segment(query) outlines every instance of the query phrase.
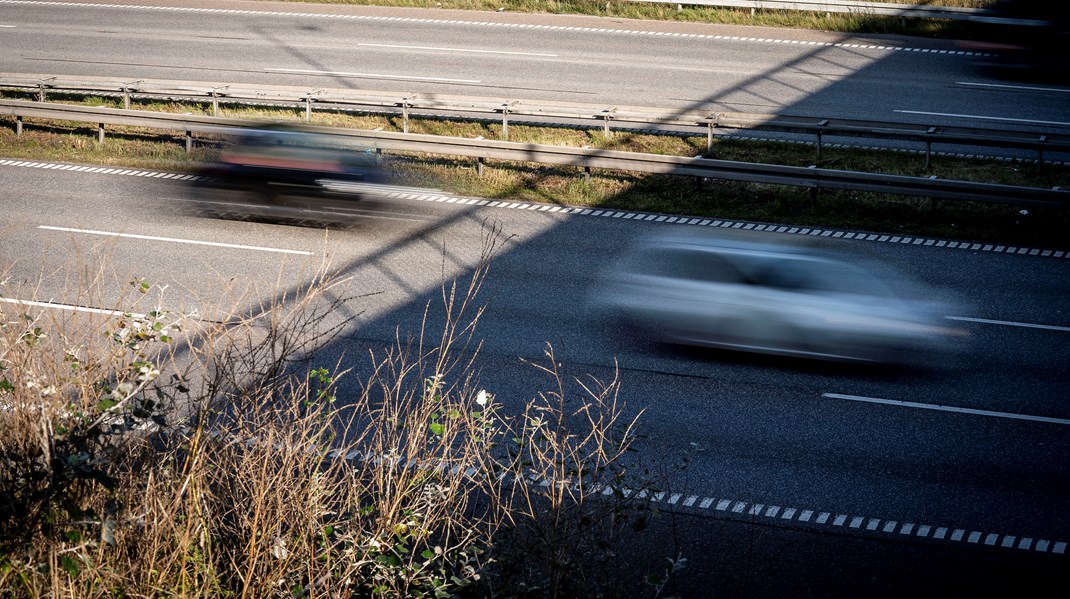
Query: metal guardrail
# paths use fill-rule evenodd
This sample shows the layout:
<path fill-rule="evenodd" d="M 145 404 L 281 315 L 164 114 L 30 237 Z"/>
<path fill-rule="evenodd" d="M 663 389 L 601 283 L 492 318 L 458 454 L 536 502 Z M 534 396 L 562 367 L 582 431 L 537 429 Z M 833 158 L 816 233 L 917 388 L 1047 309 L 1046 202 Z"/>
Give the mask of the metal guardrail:
<path fill-rule="evenodd" d="M 698 129 L 706 134 L 708 151 L 712 149 L 714 135 L 725 131 L 751 130 L 814 135 L 819 157 L 823 140 L 829 136 L 916 142 L 925 145 L 927 166 L 930 161 L 934 144 L 1007 148 L 1035 152 L 1039 163 L 1043 163 L 1045 152 L 1070 152 L 1070 133 L 1042 133 L 996 129 L 939 126 L 925 123 L 903 123 L 801 116 L 701 111 L 619 105 L 611 106 L 592 104 L 433 94 L 400 95 L 393 92 L 269 85 L 250 85 L 150 79 L 125 80 L 103 77 L 69 77 L 34 74 L 0 73 L 0 87 L 36 93 L 41 102 L 52 92 L 96 93 L 122 96 L 128 109 L 132 97 L 181 98 L 212 103 L 217 116 L 220 103 L 284 104 L 304 107 L 307 120 L 314 107 L 354 107 L 372 110 L 401 111 L 404 131 L 408 131 L 410 110 L 501 115 L 503 140 L 508 140 L 510 118 L 518 116 L 529 118 L 564 118 L 599 122 L 608 136 L 614 123 L 679 126 Z"/>
<path fill-rule="evenodd" d="M 583 168 L 587 174 L 593 168 L 697 177 L 801 187 L 813 190 L 828 189 L 884 193 L 942 199 L 1039 206 L 1068 206 L 1070 190 L 1036 188 L 931 178 L 752 163 L 604 150 L 390 132 L 318 127 L 312 127 L 310 131 L 334 136 L 340 141 L 367 149 L 471 157 L 476 158 L 481 168 L 485 159 L 574 166 Z M 42 118 L 97 123 L 101 142 L 107 124 L 185 131 L 188 149 L 194 132 L 226 133 L 238 128 L 256 128 L 259 122 L 237 119 L 7 100 L 0 102 L 0 115 L 15 116 L 20 131 L 23 118 Z"/>

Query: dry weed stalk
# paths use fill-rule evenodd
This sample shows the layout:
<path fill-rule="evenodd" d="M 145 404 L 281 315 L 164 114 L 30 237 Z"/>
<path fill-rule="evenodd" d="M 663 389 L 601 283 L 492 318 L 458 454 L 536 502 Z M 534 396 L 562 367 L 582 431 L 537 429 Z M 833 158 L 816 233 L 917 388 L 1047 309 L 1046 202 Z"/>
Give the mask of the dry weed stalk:
<path fill-rule="evenodd" d="M 391 347 L 370 354 L 367 367 L 341 358 L 326 367 L 316 352 L 338 337 L 354 318 L 344 281 L 331 276 L 328 262 L 317 266 L 304 284 L 244 311 L 233 309 L 222 324 L 180 318 L 161 309 L 75 315 L 17 303 L 0 303 L 0 531 L 0 592 L 6 596 L 346 597 L 351 596 L 450 596 L 466 589 L 481 595 L 516 594 L 498 561 L 533 551 L 521 568 L 555 597 L 582 587 L 574 582 L 585 551 L 621 525 L 620 509 L 603 506 L 591 511 L 591 497 L 621 480 L 616 464 L 634 438 L 635 420 L 625 421 L 617 396 L 620 381 L 580 383 L 578 399 L 567 387 L 550 348 L 547 365 L 534 365 L 553 380 L 553 390 L 537 394 L 516 417 L 508 417 L 502 404 L 478 385 L 476 327 L 484 308 L 475 302 L 501 240 L 501 230 L 485 228 L 481 257 L 466 282 L 442 280 L 442 332 L 430 328 L 432 306 L 425 310 L 423 327 L 413 340 L 398 333 Z M 154 288 L 138 279 L 128 288 L 144 300 Z"/>

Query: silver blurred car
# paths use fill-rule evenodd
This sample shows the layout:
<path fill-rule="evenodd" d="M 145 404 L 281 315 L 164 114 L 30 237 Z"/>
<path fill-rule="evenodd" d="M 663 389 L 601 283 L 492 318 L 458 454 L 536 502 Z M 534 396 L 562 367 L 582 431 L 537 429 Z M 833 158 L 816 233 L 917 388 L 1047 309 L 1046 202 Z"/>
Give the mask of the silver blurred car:
<path fill-rule="evenodd" d="M 775 243 L 771 234 L 754 237 L 714 231 L 692 231 L 660 234 L 643 240 L 607 272 L 593 298 L 596 309 L 665 342 L 833 360 L 890 363 L 910 363 L 930 360 L 934 354 L 953 355 L 959 347 L 965 332 L 947 325 L 943 317 L 951 306 L 936 300 L 932 290 L 876 264 L 867 265 L 795 244 Z"/>

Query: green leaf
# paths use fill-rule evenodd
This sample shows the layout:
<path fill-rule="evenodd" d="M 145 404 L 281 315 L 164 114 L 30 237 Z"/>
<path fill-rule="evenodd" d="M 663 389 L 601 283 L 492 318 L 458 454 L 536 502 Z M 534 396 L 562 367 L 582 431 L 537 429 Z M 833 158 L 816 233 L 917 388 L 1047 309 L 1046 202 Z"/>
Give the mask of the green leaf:
<path fill-rule="evenodd" d="M 430 427 L 431 432 L 436 435 L 440 436 L 444 433 L 444 428 L 442 424 L 436 422 L 431 424 Z"/>
<path fill-rule="evenodd" d="M 77 576 L 81 569 L 81 565 L 79 561 L 67 554 L 61 554 L 59 557 L 61 566 L 66 573 L 72 578 Z"/>
<path fill-rule="evenodd" d="M 0 382 L 0 391 L 9 392 L 13 392 L 15 388 L 7 379 L 2 379 Z"/>
<path fill-rule="evenodd" d="M 110 398 L 104 398 L 96 405 L 97 409 L 101 411 L 105 411 L 117 405 L 116 401 Z"/>
<path fill-rule="evenodd" d="M 425 549 L 421 554 L 421 555 L 424 559 L 429 560 L 433 559 L 436 555 L 434 551 L 430 549 Z"/>

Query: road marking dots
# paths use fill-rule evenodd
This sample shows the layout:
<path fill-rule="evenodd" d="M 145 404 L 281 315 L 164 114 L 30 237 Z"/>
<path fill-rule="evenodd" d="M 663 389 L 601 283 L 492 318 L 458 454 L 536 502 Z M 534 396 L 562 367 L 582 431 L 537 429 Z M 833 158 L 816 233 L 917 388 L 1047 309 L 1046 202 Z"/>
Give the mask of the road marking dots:
<path fill-rule="evenodd" d="M 649 496 L 652 503 L 664 503 L 695 511 L 750 521 L 767 519 L 771 522 L 792 522 L 814 526 L 845 528 L 855 531 L 958 543 L 981 544 L 987 547 L 1063 555 L 1067 554 L 1067 542 L 1043 540 L 1036 541 L 1029 537 L 938 526 L 911 521 L 889 520 L 859 515 L 846 514 L 784 506 L 772 506 L 733 499 L 691 495 L 681 502 L 682 493 L 674 493 L 666 500 L 663 493 Z M 600 491 L 604 495 L 612 495 L 615 489 L 608 487 Z M 635 494 L 634 490 L 619 489 L 625 497 Z"/>

